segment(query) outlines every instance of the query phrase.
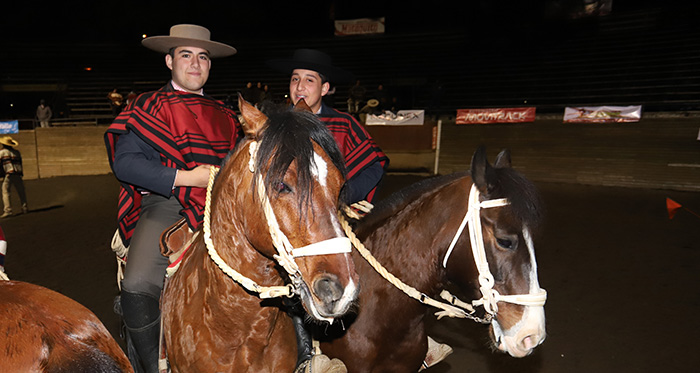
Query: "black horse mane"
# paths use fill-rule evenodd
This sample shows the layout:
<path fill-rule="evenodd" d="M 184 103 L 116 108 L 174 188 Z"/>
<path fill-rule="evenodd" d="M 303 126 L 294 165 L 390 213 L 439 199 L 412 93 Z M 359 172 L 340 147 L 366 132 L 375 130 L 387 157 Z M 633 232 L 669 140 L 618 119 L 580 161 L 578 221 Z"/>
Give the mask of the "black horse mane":
<path fill-rule="evenodd" d="M 403 188 L 391 194 L 391 195 L 375 204 L 371 212 L 359 222 L 357 229 L 357 234 L 363 238 L 365 232 L 368 234 L 387 219 L 394 215 L 419 197 L 442 186 L 450 183 L 459 178 L 468 175 L 463 172 L 461 173 L 456 173 L 424 179 Z"/>
<path fill-rule="evenodd" d="M 279 185 L 282 181 L 287 170 L 293 161 L 297 161 L 297 175 L 298 181 L 294 191 L 298 199 L 300 209 L 310 201 L 311 189 L 313 178 L 311 171 L 311 166 L 314 161 L 314 153 L 313 142 L 317 143 L 328 155 L 335 167 L 345 176 L 344 159 L 333 137 L 322 122 L 313 113 L 293 111 L 289 108 L 275 108 L 267 107 L 265 113 L 268 117 L 267 127 L 262 132 L 256 160 L 256 181 L 257 174 L 267 169 L 264 181 L 267 190 L 273 193 L 280 193 Z"/>
<path fill-rule="evenodd" d="M 489 175 L 489 184 L 494 186 L 488 199 L 507 198 L 510 203 L 510 210 L 518 220 L 533 230 L 539 226 L 543 216 L 543 211 L 541 198 L 534 184 L 517 171 L 511 168 L 491 168 Z M 371 232 L 377 226 L 415 200 L 426 193 L 446 185 L 469 174 L 465 172 L 461 172 L 442 176 L 425 179 L 401 189 L 375 205 L 371 214 L 367 215 L 358 225 L 358 235 Z M 468 197 L 469 190 L 464 190 L 465 201 Z"/>

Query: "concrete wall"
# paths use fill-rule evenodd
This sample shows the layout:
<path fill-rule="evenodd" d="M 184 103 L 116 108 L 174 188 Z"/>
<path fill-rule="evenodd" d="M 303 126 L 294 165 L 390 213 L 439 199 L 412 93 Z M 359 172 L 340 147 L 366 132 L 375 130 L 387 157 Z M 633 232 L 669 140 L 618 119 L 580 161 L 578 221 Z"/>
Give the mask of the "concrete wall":
<path fill-rule="evenodd" d="M 32 130 L 23 130 L 16 134 L 10 135 L 20 143 L 16 148 L 22 153 L 25 179 L 31 179 L 73 175 L 91 175 L 106 174 L 111 172 L 103 139 L 106 126 L 98 126 L 94 127 L 65 127 L 39 128 Z"/>
<path fill-rule="evenodd" d="M 468 170 L 472 154 L 479 145 L 485 145 L 491 162 L 499 150 L 507 147 L 512 151 L 513 166 L 533 181 L 539 181 L 693 191 L 700 191 L 700 143 L 697 139 L 700 126 L 700 115 L 656 118 L 647 115 L 639 123 L 613 124 L 564 124 L 560 119 L 538 118 L 534 123 L 479 125 L 455 125 L 454 118 L 443 120 L 439 164 L 439 174 Z M 89 127 L 40 128 L 11 135 L 21 144 L 16 148 L 22 152 L 26 179 L 74 175 L 94 175 L 110 173 L 103 137 L 106 126 Z M 412 170 L 431 171 L 435 152 L 430 150 L 431 126 L 406 128 L 367 127 L 391 160 L 391 171 Z"/>
<path fill-rule="evenodd" d="M 594 185 L 700 191 L 700 142 L 697 137 L 700 127 L 700 118 L 696 116 L 675 116 L 656 117 L 646 114 L 638 123 L 586 124 L 562 123 L 562 119 L 536 119 L 534 123 L 474 125 L 455 125 L 453 121 L 443 121 L 439 174 L 468 170 L 474 150 L 481 144 L 487 148 L 489 160 L 493 162 L 497 153 L 505 147 L 511 150 L 513 167 L 533 181 L 554 182 Z"/>

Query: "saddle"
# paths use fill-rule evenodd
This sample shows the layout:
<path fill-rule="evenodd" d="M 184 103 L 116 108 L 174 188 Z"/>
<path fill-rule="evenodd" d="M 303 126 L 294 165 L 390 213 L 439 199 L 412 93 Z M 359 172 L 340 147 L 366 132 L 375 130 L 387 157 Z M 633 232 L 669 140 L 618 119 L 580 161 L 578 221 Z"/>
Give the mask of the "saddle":
<path fill-rule="evenodd" d="M 192 231 L 187 224 L 185 218 L 182 218 L 162 233 L 160 239 L 159 244 L 162 255 L 168 257 L 170 263 L 166 271 L 166 275 L 169 277 L 175 272 L 176 272 L 181 262 L 182 257 L 186 251 L 192 244 L 199 234 Z"/>

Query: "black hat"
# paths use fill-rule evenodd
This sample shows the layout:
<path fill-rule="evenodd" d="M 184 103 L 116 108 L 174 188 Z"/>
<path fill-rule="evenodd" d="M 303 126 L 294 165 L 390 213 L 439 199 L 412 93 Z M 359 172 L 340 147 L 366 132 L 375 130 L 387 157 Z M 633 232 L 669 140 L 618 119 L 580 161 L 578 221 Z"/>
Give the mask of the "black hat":
<path fill-rule="evenodd" d="M 330 81 L 334 83 L 343 83 L 352 81 L 354 78 L 353 74 L 346 70 L 333 66 L 331 57 L 327 53 L 312 49 L 297 49 L 291 58 L 283 59 L 275 59 L 267 61 L 268 66 L 285 73 L 291 74 L 294 69 L 305 69 L 315 71 L 323 75 Z"/>

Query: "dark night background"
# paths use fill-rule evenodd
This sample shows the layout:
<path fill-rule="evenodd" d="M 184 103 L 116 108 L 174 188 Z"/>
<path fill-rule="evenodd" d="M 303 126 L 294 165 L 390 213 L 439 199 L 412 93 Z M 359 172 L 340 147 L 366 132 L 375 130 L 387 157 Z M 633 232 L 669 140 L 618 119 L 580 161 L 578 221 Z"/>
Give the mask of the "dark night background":
<path fill-rule="evenodd" d="M 425 1 L 418 0 L 294 1 L 181 1 L 128 1 L 114 2 L 79 1 L 61 2 L 37 2 L 23 1 L 4 3 L 2 40 L 36 42 L 40 41 L 69 42 L 127 41 L 139 40 L 142 34 L 157 35 L 167 31 L 171 25 L 179 23 L 192 23 L 204 25 L 220 38 L 231 41 L 260 38 L 287 38 L 332 36 L 334 19 L 385 17 L 387 33 L 398 33 L 440 29 L 469 30 L 483 37 L 506 36 L 524 38 L 542 31 L 544 36 L 558 24 L 565 23 L 581 12 L 585 0 L 535 0 L 531 1 L 503 0 Z M 663 8 L 676 17 L 692 17 L 688 10 L 697 7 L 696 2 L 685 0 L 652 1 L 648 0 L 613 0 L 612 11 L 617 13 L 650 7 Z"/>
<path fill-rule="evenodd" d="M 213 39 L 233 45 L 240 51 L 234 58 L 217 61 L 207 86 L 209 94 L 222 99 L 250 81 L 264 80 L 283 93 L 285 82 L 265 69 L 264 60 L 290 54 L 294 48 L 307 47 L 322 49 L 334 55 L 336 64 L 354 72 L 371 89 L 382 83 L 393 86 L 404 108 L 430 109 L 435 92 L 442 96 L 442 106 L 436 113 L 453 113 L 457 108 L 535 105 L 539 112 L 559 112 L 567 105 L 643 105 L 650 111 L 683 111 L 700 109 L 700 71 L 697 59 L 700 34 L 697 20 L 700 15 L 698 2 L 683 0 L 613 0 L 610 14 L 584 16 L 584 4 L 606 2 L 594 0 L 564 0 L 366 1 L 216 1 L 143 1 L 109 2 L 81 1 L 61 2 L 12 2 L 4 4 L 3 31 L 0 36 L 4 56 L 0 62 L 0 84 L 13 89 L 0 89 L 0 119 L 31 118 L 40 97 L 47 98 L 57 117 L 70 117 L 70 101 L 75 102 L 81 83 L 90 80 L 95 87 L 94 97 L 108 109 L 104 95 L 115 86 L 128 93 L 134 81 L 165 80 L 168 76 L 160 57 L 140 46 L 142 35 L 167 35 L 171 24 L 196 23 L 211 29 Z M 334 37 L 334 20 L 385 17 L 386 32 L 382 35 Z M 30 84 L 59 84 L 60 93 L 31 92 Z M 336 103 L 342 102 L 349 86 L 340 86 Z M 91 66 L 89 77 L 81 71 Z M 687 56 L 675 57 L 684 49 Z"/>

